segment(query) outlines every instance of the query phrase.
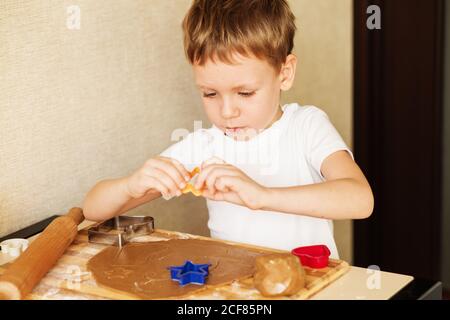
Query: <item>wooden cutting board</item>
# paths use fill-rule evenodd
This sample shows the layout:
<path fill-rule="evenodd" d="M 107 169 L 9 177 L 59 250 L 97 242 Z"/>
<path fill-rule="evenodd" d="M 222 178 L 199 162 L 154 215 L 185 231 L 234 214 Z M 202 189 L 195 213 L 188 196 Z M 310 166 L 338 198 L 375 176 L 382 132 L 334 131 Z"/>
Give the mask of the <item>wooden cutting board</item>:
<path fill-rule="evenodd" d="M 87 230 L 81 230 L 72 244 L 54 266 L 34 289 L 27 299 L 90 299 L 94 300 L 111 299 L 138 299 L 133 295 L 98 286 L 90 273 L 86 270 L 87 261 L 107 246 L 103 245 L 88 243 Z M 334 260 L 330 259 L 328 267 L 323 269 L 316 270 L 305 267 L 307 276 L 306 281 L 306 287 L 292 297 L 286 297 L 282 299 L 307 299 L 324 288 L 347 272 L 350 268 L 347 262 L 340 260 Z M 258 292 L 253 286 L 252 277 L 226 285 L 205 290 L 183 298 L 186 299 L 267 299 Z M 140 241 L 158 241 L 172 239 L 198 239 L 222 242 L 219 240 L 182 233 L 156 229 L 152 235 L 140 239 Z M 270 253 L 285 252 L 279 250 L 275 250 L 230 242 L 225 242 L 237 245 L 243 248 L 256 248 Z M 4 272 L 8 265 L 0 266 L 0 275 Z"/>

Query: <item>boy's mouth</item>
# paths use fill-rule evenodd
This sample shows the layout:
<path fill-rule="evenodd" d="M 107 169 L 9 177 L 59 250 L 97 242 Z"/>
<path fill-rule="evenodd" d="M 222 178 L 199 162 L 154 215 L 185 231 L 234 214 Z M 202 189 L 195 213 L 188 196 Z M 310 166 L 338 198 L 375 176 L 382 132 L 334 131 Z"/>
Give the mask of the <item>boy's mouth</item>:
<path fill-rule="evenodd" d="M 229 134 L 233 135 L 235 134 L 244 132 L 247 127 L 227 127 L 225 128 L 225 132 L 228 136 Z"/>
<path fill-rule="evenodd" d="M 248 127 L 243 126 L 241 127 L 226 127 L 226 130 L 231 132 L 243 130 Z"/>

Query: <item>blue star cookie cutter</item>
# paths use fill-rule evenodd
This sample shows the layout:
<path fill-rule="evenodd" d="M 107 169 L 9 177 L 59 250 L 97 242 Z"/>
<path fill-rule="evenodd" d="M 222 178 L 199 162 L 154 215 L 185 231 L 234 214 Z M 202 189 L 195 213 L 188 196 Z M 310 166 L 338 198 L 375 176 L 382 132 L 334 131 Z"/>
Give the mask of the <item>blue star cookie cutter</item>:
<path fill-rule="evenodd" d="M 179 282 L 180 285 L 183 286 L 187 284 L 191 284 L 204 285 L 207 277 L 209 273 L 209 268 L 210 264 L 196 264 L 191 261 L 187 260 L 184 265 L 178 266 L 170 266 L 169 268 L 172 280 Z"/>

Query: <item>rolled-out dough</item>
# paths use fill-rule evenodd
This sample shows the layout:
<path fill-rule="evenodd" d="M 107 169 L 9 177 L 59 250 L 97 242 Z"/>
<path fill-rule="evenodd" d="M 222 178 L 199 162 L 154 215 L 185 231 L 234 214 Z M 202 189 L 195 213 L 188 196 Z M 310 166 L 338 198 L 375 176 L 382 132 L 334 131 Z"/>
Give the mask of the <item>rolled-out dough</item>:
<path fill-rule="evenodd" d="M 173 240 L 144 243 L 130 243 L 121 248 L 115 247 L 108 247 L 89 260 L 87 267 L 93 274 L 96 281 L 99 285 L 132 294 L 145 299 L 164 299 L 184 296 L 206 288 L 210 286 L 224 285 L 233 281 L 252 276 L 255 270 L 255 258 L 268 253 L 261 250 L 249 249 L 214 241 L 191 239 L 171 239 Z M 209 275 L 204 286 L 189 284 L 181 287 L 178 282 L 171 280 L 168 266 L 181 266 L 187 259 L 198 264 L 210 263 Z"/>

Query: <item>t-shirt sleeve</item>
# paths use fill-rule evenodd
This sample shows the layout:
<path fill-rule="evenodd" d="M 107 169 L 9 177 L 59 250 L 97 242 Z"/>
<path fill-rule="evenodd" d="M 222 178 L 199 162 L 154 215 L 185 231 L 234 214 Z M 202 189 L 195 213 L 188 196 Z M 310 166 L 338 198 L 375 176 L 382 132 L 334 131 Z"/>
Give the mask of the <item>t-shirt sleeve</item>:
<path fill-rule="evenodd" d="M 197 130 L 196 132 L 190 133 L 183 137 L 179 137 L 175 143 L 170 146 L 160 153 L 160 156 L 162 156 L 178 160 L 188 171 L 192 171 L 196 166 L 200 166 L 203 161 L 205 161 L 208 156 L 209 146 L 211 142 L 210 138 L 210 134 L 205 130 Z"/>
<path fill-rule="evenodd" d="M 306 149 L 305 151 L 308 161 L 314 170 L 323 178 L 324 178 L 321 171 L 321 167 L 324 160 L 333 153 L 343 150 L 347 151 L 353 159 L 353 154 L 329 119 L 326 113 L 320 109 L 315 107 L 310 107 L 306 112 L 303 125 L 306 130 L 304 132 L 304 144 Z"/>

